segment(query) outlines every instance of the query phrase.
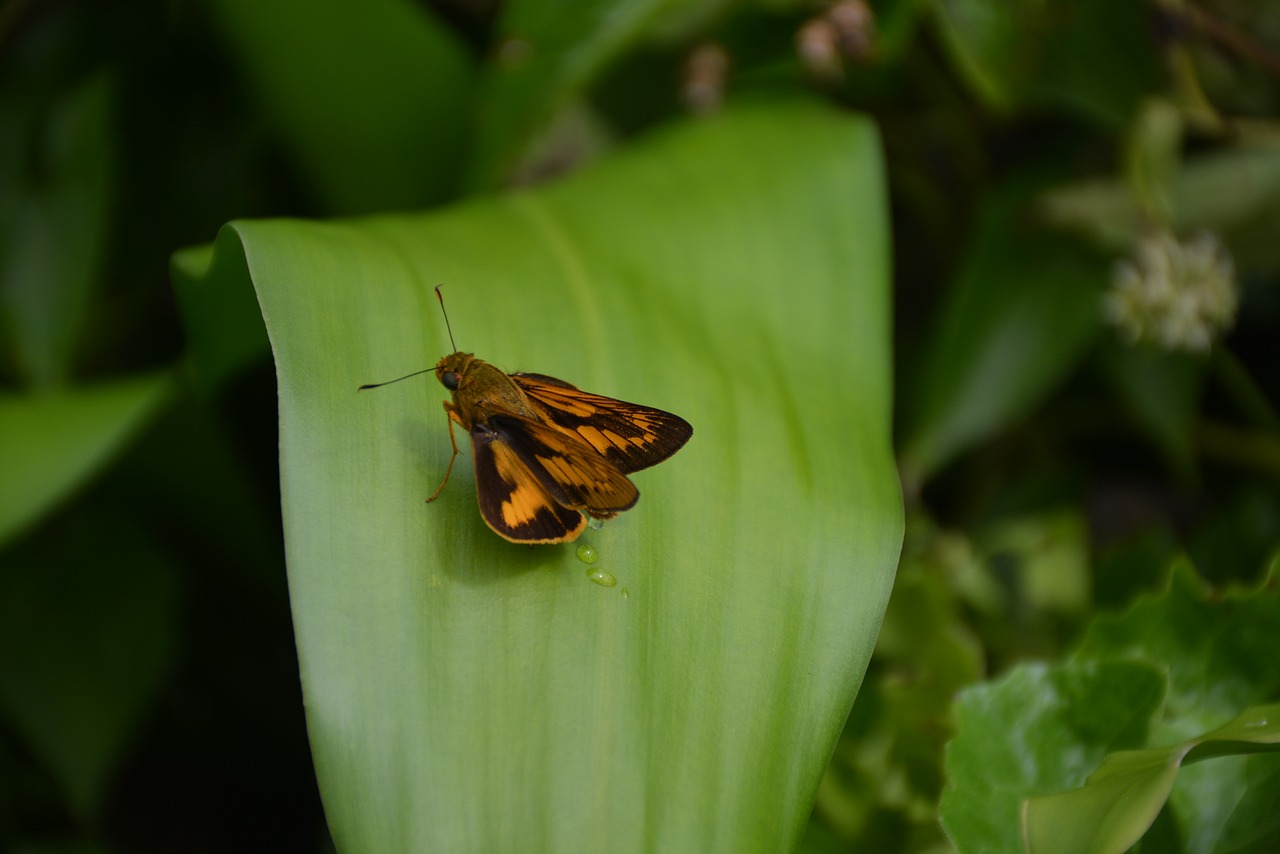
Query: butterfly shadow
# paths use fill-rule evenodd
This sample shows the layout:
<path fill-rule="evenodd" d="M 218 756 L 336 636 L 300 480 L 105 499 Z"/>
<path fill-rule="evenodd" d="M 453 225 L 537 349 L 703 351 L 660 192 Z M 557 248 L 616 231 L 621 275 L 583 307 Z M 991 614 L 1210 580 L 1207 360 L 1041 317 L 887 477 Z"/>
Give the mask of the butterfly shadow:
<path fill-rule="evenodd" d="M 435 502 L 427 503 L 425 498 L 444 475 L 449 456 L 439 454 L 440 437 L 431 430 L 424 430 L 421 421 L 406 419 L 399 428 L 402 443 L 415 470 L 427 473 L 422 482 L 430 485 L 423 496 L 423 528 L 430 541 L 428 547 L 447 578 L 469 586 L 484 586 L 505 582 L 534 571 L 551 571 L 562 565 L 564 545 L 531 545 L 508 542 L 490 530 L 480 515 L 472 466 L 470 442 L 464 434 L 459 437 L 459 453 L 447 483 Z M 449 448 L 446 434 L 443 447 Z"/>

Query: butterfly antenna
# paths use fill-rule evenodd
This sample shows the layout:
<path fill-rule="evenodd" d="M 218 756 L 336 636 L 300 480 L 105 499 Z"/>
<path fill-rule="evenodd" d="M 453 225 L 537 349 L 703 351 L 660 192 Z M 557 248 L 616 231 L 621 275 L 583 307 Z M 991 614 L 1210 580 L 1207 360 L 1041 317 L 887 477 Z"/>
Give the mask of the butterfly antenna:
<path fill-rule="evenodd" d="M 358 387 L 357 391 L 375 388 L 391 384 L 406 379 L 426 373 L 435 371 L 435 367 L 417 371 L 390 381 L 372 384 L 365 384 Z"/>
<path fill-rule="evenodd" d="M 433 372 L 437 369 L 433 367 L 426 369 L 420 370 L 392 380 L 380 383 L 369 384 L 365 384 L 358 387 L 357 391 L 375 388 L 391 384 L 426 373 Z M 437 285 L 434 290 L 441 307 L 442 313 L 444 317 L 451 345 L 456 353 L 457 348 L 454 344 L 451 328 L 445 308 L 441 291 L 442 285 Z"/>
<path fill-rule="evenodd" d="M 441 290 L 442 285 L 437 285 L 434 290 L 441 307 L 442 312 L 446 323 L 446 327 L 450 340 L 451 346 L 454 352 L 457 352 L 456 344 L 454 344 L 451 328 L 445 307 Z"/>

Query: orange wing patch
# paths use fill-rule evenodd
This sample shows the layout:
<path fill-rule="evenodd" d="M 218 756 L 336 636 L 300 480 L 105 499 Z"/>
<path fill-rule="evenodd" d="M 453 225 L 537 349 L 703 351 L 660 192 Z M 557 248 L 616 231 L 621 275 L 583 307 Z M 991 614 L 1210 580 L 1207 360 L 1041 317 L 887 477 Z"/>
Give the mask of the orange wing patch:
<path fill-rule="evenodd" d="M 555 481 L 563 486 L 576 486 L 581 490 L 590 488 L 596 485 L 596 478 L 590 473 L 574 467 L 565 456 L 546 456 L 536 455 L 535 458 Z"/>
<path fill-rule="evenodd" d="M 525 543 L 555 543 L 573 539 L 585 528 L 586 520 L 577 509 L 565 506 L 551 495 L 523 458 L 493 432 L 482 427 L 472 430 L 474 463 L 477 485 L 477 496 L 482 516 L 491 529 L 507 540 Z"/>
<path fill-rule="evenodd" d="M 510 491 L 502 502 L 499 509 L 504 523 L 510 528 L 515 529 L 530 524 L 537 518 L 540 511 L 554 503 L 537 481 L 528 474 L 523 464 L 510 448 L 500 443 L 492 445 L 496 472 L 508 486 Z"/>
<path fill-rule="evenodd" d="M 577 427 L 574 432 L 601 454 L 607 454 L 610 449 L 614 449 L 625 452 L 634 447 L 641 448 L 656 441 L 658 437 L 651 432 L 646 431 L 632 436 L 623 436 L 612 430 L 607 429 L 603 430 L 589 424 L 584 424 Z"/>

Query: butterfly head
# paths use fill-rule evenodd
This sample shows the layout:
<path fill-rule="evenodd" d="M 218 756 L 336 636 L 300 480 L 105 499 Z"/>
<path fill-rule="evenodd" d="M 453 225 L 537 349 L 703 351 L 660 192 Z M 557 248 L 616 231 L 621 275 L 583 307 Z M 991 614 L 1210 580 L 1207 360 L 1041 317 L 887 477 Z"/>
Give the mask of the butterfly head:
<path fill-rule="evenodd" d="M 472 354 L 459 352 L 455 352 L 440 359 L 435 369 L 436 374 L 441 384 L 451 391 L 457 391 L 460 385 L 471 367 L 479 362 Z"/>

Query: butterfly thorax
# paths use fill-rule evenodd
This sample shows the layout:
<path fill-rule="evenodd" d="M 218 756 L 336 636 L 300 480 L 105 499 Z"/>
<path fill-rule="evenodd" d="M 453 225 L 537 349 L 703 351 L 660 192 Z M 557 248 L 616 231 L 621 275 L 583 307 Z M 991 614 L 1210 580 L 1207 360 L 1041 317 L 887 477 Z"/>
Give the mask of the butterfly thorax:
<path fill-rule="evenodd" d="M 537 420 L 538 416 L 525 394 L 506 373 L 468 353 L 456 352 L 442 358 L 436 366 L 436 374 L 441 383 L 452 392 L 453 403 L 466 428 L 484 422 L 493 414 L 516 415 Z"/>

